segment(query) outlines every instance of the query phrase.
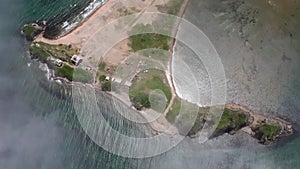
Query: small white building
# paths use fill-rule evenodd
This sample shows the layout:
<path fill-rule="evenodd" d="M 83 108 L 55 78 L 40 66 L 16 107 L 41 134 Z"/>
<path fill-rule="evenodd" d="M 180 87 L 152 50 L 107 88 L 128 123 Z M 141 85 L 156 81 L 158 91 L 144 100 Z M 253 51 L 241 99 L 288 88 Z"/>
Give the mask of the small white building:
<path fill-rule="evenodd" d="M 132 86 L 132 82 L 128 81 L 126 81 L 125 84 L 125 86 L 131 87 Z"/>
<path fill-rule="evenodd" d="M 78 56 L 77 55 L 73 55 L 71 59 L 72 63 L 77 66 L 81 63 L 82 59 Z"/>
<path fill-rule="evenodd" d="M 62 60 L 58 59 L 56 59 L 55 62 L 56 65 L 60 67 L 64 64 L 63 63 Z"/>

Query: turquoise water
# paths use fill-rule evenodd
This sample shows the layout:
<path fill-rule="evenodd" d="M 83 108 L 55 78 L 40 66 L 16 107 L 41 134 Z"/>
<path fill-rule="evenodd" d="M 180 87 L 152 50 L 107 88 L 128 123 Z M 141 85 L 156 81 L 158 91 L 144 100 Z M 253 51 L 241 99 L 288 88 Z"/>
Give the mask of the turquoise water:
<path fill-rule="evenodd" d="M 86 19 L 85 17 L 90 15 L 106 1 L 104 0 L 84 0 L 86 1 L 78 0 L 74 1 L 31 1 L 25 4 L 24 13 L 25 15 L 22 14 L 23 20 L 27 20 L 30 19 L 30 21 L 41 20 L 47 20 L 47 26 L 44 33 L 45 37 L 53 39 L 64 35 L 75 28 L 77 24 Z"/>
<path fill-rule="evenodd" d="M 69 89 L 65 87 L 59 87 L 54 84 L 42 83 L 45 75 L 38 70 L 38 65 L 33 63 L 28 67 L 29 60 L 23 46 L 24 43 L 19 34 L 19 28 L 25 23 L 40 19 L 49 19 L 61 13 L 68 11 L 70 6 L 84 1 L 80 0 L 2 0 L 0 4 L 0 49 L 1 53 L 0 74 L 0 169 L 46 169 L 50 168 L 61 169 L 138 169 L 143 168 L 152 169 L 180 169 L 185 168 L 194 169 L 211 168 L 246 169 L 250 168 L 273 169 L 295 169 L 300 168 L 299 160 L 300 156 L 300 138 L 298 137 L 291 142 L 277 147 L 263 147 L 241 135 L 233 137 L 226 136 L 203 145 L 198 144 L 196 140 L 187 139 L 180 145 L 168 152 L 160 156 L 146 159 L 132 159 L 124 158 L 108 153 L 92 142 L 84 133 L 79 125 L 71 102 L 61 97 Z M 296 117 L 300 109 L 296 106 L 299 102 L 299 80 L 295 80 L 288 85 L 293 89 L 281 102 L 291 104 L 289 112 L 294 112 Z M 142 136 L 144 131 L 134 129 L 135 133 L 129 132 L 135 127 L 113 116 L 108 116 L 115 128 L 119 128 L 124 133 Z M 99 95 L 99 100 L 107 101 L 108 97 Z"/>
<path fill-rule="evenodd" d="M 22 26 L 24 23 L 33 21 L 41 19 L 49 19 L 61 13 L 67 12 L 70 7 L 71 6 L 83 1 L 79 0 L 67 0 L 63 1 L 55 0 L 53 1 L 49 0 L 27 1 L 23 0 L 19 0 L 11 5 L 18 9 L 15 10 L 15 15 L 14 19 L 19 21 L 19 26 Z"/>

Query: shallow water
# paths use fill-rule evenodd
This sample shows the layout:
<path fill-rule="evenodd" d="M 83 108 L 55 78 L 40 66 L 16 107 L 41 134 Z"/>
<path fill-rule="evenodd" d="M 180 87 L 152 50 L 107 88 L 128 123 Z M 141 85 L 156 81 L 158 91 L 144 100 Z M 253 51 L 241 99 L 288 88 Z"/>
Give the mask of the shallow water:
<path fill-rule="evenodd" d="M 269 116 L 279 116 L 288 118 L 294 125 L 297 131 L 299 129 L 300 81 L 299 82 L 300 73 L 299 64 L 300 62 L 298 33 L 295 27 L 299 26 L 299 4 L 295 1 L 276 1 L 276 5 L 283 5 L 280 9 L 270 7 L 266 8 L 266 1 L 255 2 L 251 3 L 244 1 L 226 1 L 192 0 L 185 15 L 186 19 L 194 24 L 205 33 L 214 45 L 222 62 L 226 76 L 227 88 L 227 103 L 234 102 L 250 108 L 255 112 Z M 300 157 L 298 151 L 300 147 L 299 137 L 290 143 L 278 148 L 273 147 L 269 149 L 260 148 L 267 153 L 258 152 L 254 149 L 248 150 L 242 154 L 249 157 L 246 161 L 243 156 L 237 157 L 229 154 L 228 159 L 234 158 L 239 161 L 248 165 L 238 167 L 233 164 L 227 164 L 229 168 L 300 168 L 299 164 L 296 159 Z M 201 104 L 210 104 L 210 96 L 211 92 L 208 73 L 202 60 L 191 51 L 188 46 L 178 43 L 174 59 L 174 75 L 178 81 L 178 89 L 182 88 L 186 90 L 191 88 L 190 84 L 186 84 L 184 81 L 186 73 L 179 71 L 188 65 L 194 77 L 196 77 L 202 98 L 198 103 Z M 244 25 L 246 21 L 240 20 L 242 17 L 245 19 L 244 11 L 253 11 L 257 10 L 258 14 L 254 15 L 256 24 L 248 24 Z M 189 93 L 185 92 L 186 98 L 197 102 L 194 92 Z M 255 155 L 261 157 L 255 160 L 255 164 L 247 164 L 247 160 L 252 161 Z M 232 7 L 233 2 L 239 2 L 244 5 Z M 179 32 L 178 39 L 188 36 Z M 281 142 L 288 142 L 287 138 Z M 290 16 L 291 12 L 296 16 Z M 248 145 L 255 147 L 255 144 Z M 242 152 L 243 147 L 239 148 Z"/>

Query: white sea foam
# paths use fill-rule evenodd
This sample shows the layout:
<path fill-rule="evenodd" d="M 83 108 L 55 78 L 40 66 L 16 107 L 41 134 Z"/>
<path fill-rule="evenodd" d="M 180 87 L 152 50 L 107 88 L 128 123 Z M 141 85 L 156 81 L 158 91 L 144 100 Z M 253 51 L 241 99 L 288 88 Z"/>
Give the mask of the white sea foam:
<path fill-rule="evenodd" d="M 39 69 L 45 72 L 45 77 L 46 75 L 47 79 L 50 79 L 51 78 L 51 74 L 50 70 L 47 65 L 48 64 L 40 63 L 39 64 Z"/>
<path fill-rule="evenodd" d="M 103 1 L 95 0 L 89 4 L 82 12 L 71 20 L 67 21 L 65 21 L 61 27 L 65 33 L 69 32 L 76 28 L 78 25 L 79 24 L 85 20 L 89 17 L 100 7 L 105 4 L 107 0 L 101 0 Z M 76 6 L 76 5 L 77 4 L 73 5 Z"/>

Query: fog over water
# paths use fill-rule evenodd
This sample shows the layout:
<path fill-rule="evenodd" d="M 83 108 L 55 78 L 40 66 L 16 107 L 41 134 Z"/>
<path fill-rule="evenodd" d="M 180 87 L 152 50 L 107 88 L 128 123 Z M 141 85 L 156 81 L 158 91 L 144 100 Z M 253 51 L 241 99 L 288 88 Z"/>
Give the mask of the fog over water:
<path fill-rule="evenodd" d="M 22 169 L 62 168 L 63 153 L 61 149 L 64 138 L 64 129 L 57 125 L 56 121 L 58 112 L 53 112 L 49 115 L 41 116 L 49 111 L 40 110 L 38 106 L 44 106 L 41 102 L 37 102 L 42 98 L 49 97 L 43 101 L 49 102 L 52 98 L 39 88 L 32 73 L 32 70 L 28 67 L 23 46 L 23 40 L 20 38 L 19 29 L 22 24 L 20 20 L 24 6 L 22 1 L 0 1 L 1 14 L 0 19 L 0 54 L 1 61 L 0 64 L 0 149 L 0 169 Z"/>
<path fill-rule="evenodd" d="M 277 147 L 259 145 L 257 141 L 240 132 L 233 136 L 225 135 L 200 145 L 197 139 L 186 138 L 183 142 L 173 149 L 159 156 L 145 159 L 128 159 L 113 155 L 105 151 L 92 142 L 83 132 L 76 119 L 72 104 L 67 100 L 63 100 L 44 89 L 55 85 L 41 85 L 39 80 L 44 79 L 44 74 L 40 74 L 37 69 L 37 65 L 33 63 L 28 67 L 29 61 L 24 47 L 24 43 L 19 34 L 19 29 L 24 23 L 41 18 L 57 14 L 76 2 L 72 1 L 3 0 L 0 4 L 0 89 L 0 169 L 83 169 L 87 168 L 100 169 L 133 169 L 223 169 L 227 168 L 240 169 L 295 169 L 300 168 L 300 137 L 295 138 L 287 143 Z M 290 44 L 286 36 L 273 39 L 264 44 L 263 50 L 257 50 L 261 46 L 255 46 L 259 40 L 250 35 L 249 42 L 253 44 L 254 52 L 239 39 L 236 33 L 227 34 L 229 29 L 224 30 L 220 20 L 215 20 L 211 11 L 217 9 L 219 1 L 201 0 L 192 0 L 185 17 L 205 32 L 215 46 L 224 65 L 228 86 L 228 102 L 236 102 L 247 106 L 257 112 L 265 114 L 274 112 L 278 115 L 284 115 L 293 121 L 298 130 L 299 109 L 300 102 L 299 91 L 299 50 L 294 43 Z M 183 61 L 195 71 L 201 84 L 209 89 L 209 84 L 202 83 L 205 76 L 205 70 L 201 68 L 201 61 L 194 58 L 183 57 Z M 121 119 L 113 119 L 114 127 L 125 132 L 131 131 L 125 128 L 132 128 Z M 100 99 L 108 101 L 108 97 L 99 94 Z M 283 47 L 285 55 L 281 52 L 275 52 Z M 114 109 L 107 109 L 109 114 L 113 114 Z M 132 135 L 138 134 L 142 131 L 136 130 Z M 186 46 L 177 46 L 178 49 Z M 192 53 L 188 56 L 193 57 Z"/>

